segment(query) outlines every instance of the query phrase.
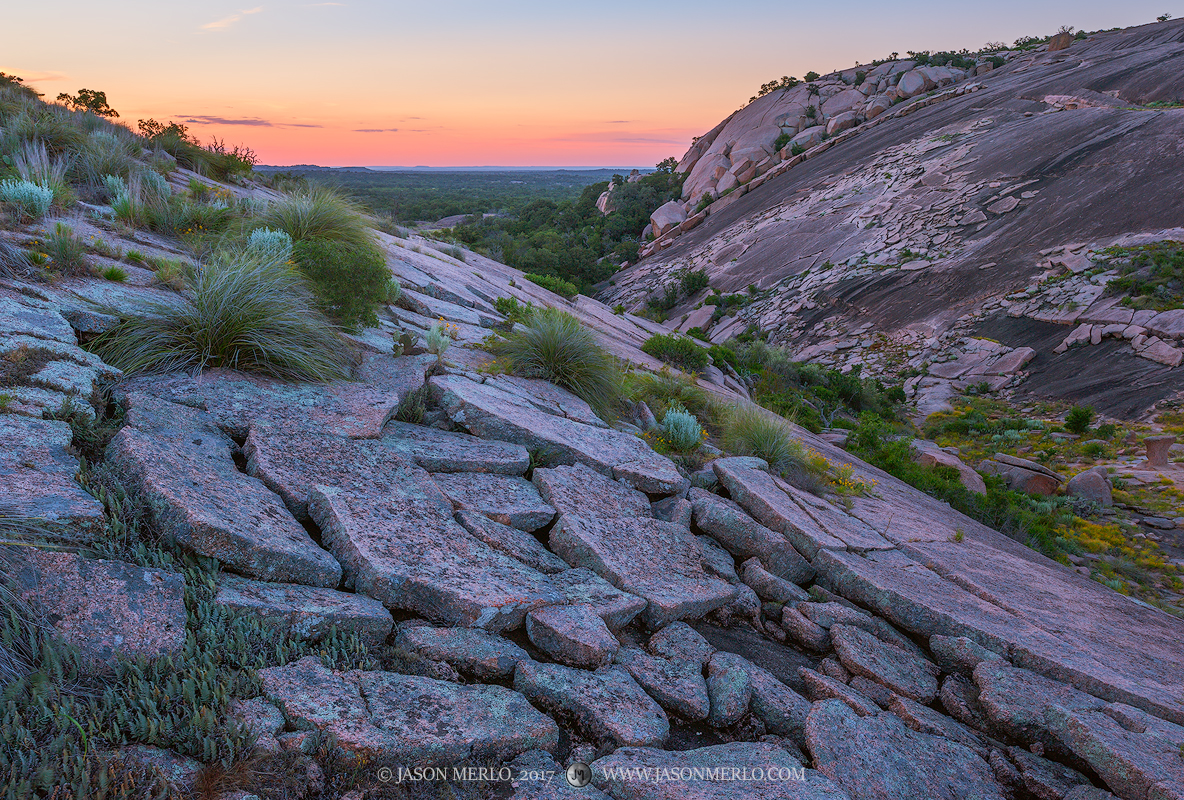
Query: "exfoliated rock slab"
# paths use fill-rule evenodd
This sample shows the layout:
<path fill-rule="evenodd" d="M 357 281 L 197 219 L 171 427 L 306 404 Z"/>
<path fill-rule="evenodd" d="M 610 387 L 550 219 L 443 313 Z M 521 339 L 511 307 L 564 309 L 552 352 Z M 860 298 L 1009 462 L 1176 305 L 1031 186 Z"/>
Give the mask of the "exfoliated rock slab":
<path fill-rule="evenodd" d="M 710 701 L 707 685 L 699 665 L 683 660 L 670 660 L 650 655 L 636 647 L 623 647 L 616 653 L 615 662 L 625 668 L 645 691 L 666 711 L 691 721 L 701 721 L 706 719 L 710 710 Z"/>
<path fill-rule="evenodd" d="M 314 486 L 309 505 L 310 514 L 321 528 L 325 544 L 344 565 L 347 582 L 357 591 L 382 601 L 389 608 L 407 610 L 437 622 L 498 631 L 521 626 L 529 609 L 564 602 L 564 596 L 549 584 L 547 577 L 475 538 L 453 519 L 451 504 L 423 470 L 389 453 L 376 454 L 380 467 L 368 476 L 356 476 L 344 486 Z"/>
<path fill-rule="evenodd" d="M 500 686 L 465 685 L 388 672 L 338 672 L 325 669 L 319 658 L 310 656 L 288 665 L 259 670 L 264 694 L 281 706 L 290 721 L 336 735 L 339 744 L 347 751 L 363 757 L 401 760 L 408 764 L 456 762 L 468 759 L 508 759 L 528 750 L 543 749 L 553 752 L 558 743 L 558 728 L 550 718 L 533 708 L 520 694 Z"/>
<path fill-rule="evenodd" d="M 141 391 L 164 400 L 207 410 L 222 429 L 239 438 L 247 436 L 252 422 L 262 419 L 296 429 L 312 430 L 353 438 L 377 439 L 405 396 L 423 385 L 427 367 L 435 358 L 392 356 L 367 353 L 353 381 L 336 381 L 323 384 L 295 383 L 223 369 L 206 370 L 199 375 L 158 376 L 135 378 L 123 385 L 123 393 Z"/>
<path fill-rule="evenodd" d="M 707 722 L 715 727 L 727 727 L 736 723 L 748 710 L 752 695 L 752 689 L 747 667 L 749 663 L 740 656 L 728 652 L 718 651 L 712 655 L 707 664 L 707 687 L 710 700 L 710 711 Z"/>
<path fill-rule="evenodd" d="M 220 577 L 215 603 L 235 613 L 255 615 L 267 626 L 286 629 L 293 637 L 314 642 L 326 637 L 335 627 L 338 631 L 357 634 L 368 646 L 382 643 L 393 629 L 391 613 L 378 601 L 369 597 L 326 588 L 256 581 L 224 573 Z"/>
<path fill-rule="evenodd" d="M 587 669 L 593 669 L 610 663 L 621 645 L 591 606 L 582 605 L 549 606 L 531 611 L 526 618 L 526 630 L 531 642 L 550 657 L 562 664 Z"/>
<path fill-rule="evenodd" d="M 708 642 L 700 633 L 683 622 L 675 622 L 665 627 L 650 637 L 646 645 L 650 653 L 673 661 L 684 661 L 693 664 L 701 670 L 716 651 L 715 647 Z"/>
<path fill-rule="evenodd" d="M 974 682 L 959 674 L 954 673 L 945 677 L 941 685 L 940 694 L 941 706 L 951 715 L 960 722 L 976 731 L 985 732 L 993 729 L 979 699 L 979 689 Z"/>
<path fill-rule="evenodd" d="M 1028 744 L 1038 743 L 1053 752 L 1063 752 L 1058 729 L 1050 725 L 1047 712 L 1053 705 L 1072 712 L 1102 711 L 1106 705 L 1104 701 L 1066 685 L 1025 669 L 1016 668 L 1002 661 L 982 661 L 974 670 L 974 680 L 980 691 L 979 700 L 993 726 L 1004 735 Z"/>
<path fill-rule="evenodd" d="M 887 549 L 893 546 L 864 522 L 843 513 L 821 499 L 806 495 L 762 470 L 716 461 L 713 466 L 720 481 L 734 500 L 760 523 L 787 538 L 794 548 L 812 561 L 820 549 Z"/>
<path fill-rule="evenodd" d="M 946 672 L 957 672 L 967 675 L 972 674 L 975 667 L 983 660 L 999 661 L 1002 657 L 965 637 L 953 637 L 934 635 L 929 638 L 928 645 L 939 666 Z"/>
<path fill-rule="evenodd" d="M 87 559 L 73 553 L 44 551 L 33 547 L 0 547 L 0 590 L 10 591 L 66 641 L 75 646 L 89 659 L 100 662 L 112 662 L 117 656 L 150 658 L 181 653 L 185 643 L 187 615 L 184 599 L 185 581 L 181 574 L 111 560 Z"/>
<path fill-rule="evenodd" d="M 807 746 L 816 768 L 836 782 L 853 797 L 902 798 L 926 798 L 930 800 L 1003 800 L 1007 796 L 995 779 L 991 767 L 971 749 L 947 739 L 909 730 L 897 716 L 889 714 L 859 716 L 845 704 L 836 700 L 827 700 L 814 705 L 809 714 L 806 726 Z"/>
<path fill-rule="evenodd" d="M 836 601 L 822 602 L 799 603 L 795 608 L 809 620 L 820 627 L 827 629 L 839 624 L 851 626 L 867 631 L 886 643 L 919 656 L 923 656 L 921 649 L 910 640 L 894 629 L 890 624 L 879 618 Z"/>
<path fill-rule="evenodd" d="M 523 399 L 494 386 L 477 383 L 461 376 L 437 376 L 430 380 L 434 397 L 446 411 L 452 421 L 477 436 L 520 444 L 534 451 L 541 451 L 544 459 L 555 464 L 583 463 L 604 474 L 611 474 L 618 465 L 628 470 L 630 480 L 642 491 L 657 494 L 673 494 L 686 483 L 669 460 L 657 454 L 637 437 L 608 428 L 596 427 L 545 412 Z"/>
<path fill-rule="evenodd" d="M 54 309 L 37 307 L 6 297 L 0 297 L 0 335 L 4 337 L 22 335 L 40 339 L 76 345 L 77 340 L 73 329 L 67 320 Z"/>
<path fill-rule="evenodd" d="M 712 538 L 704 535 L 696 535 L 695 540 L 700 552 L 701 564 L 708 573 L 731 584 L 739 583 L 740 579 L 736 571 L 733 557 Z"/>
<path fill-rule="evenodd" d="M 542 468 L 534 470 L 532 479 L 544 501 L 551 505 L 558 514 L 608 519 L 653 517 L 649 501 L 643 493 L 608 478 L 583 464 L 546 469 Z"/>
<path fill-rule="evenodd" d="M 796 800 L 851 800 L 846 792 L 820 772 L 804 768 L 788 751 L 771 743 L 755 742 L 733 742 L 683 751 L 669 751 L 651 748 L 623 747 L 592 764 L 593 783 L 617 800 Z"/>
<path fill-rule="evenodd" d="M 436 474 L 433 479 L 457 509 L 479 512 L 498 522 L 526 531 L 533 531 L 548 525 L 556 515 L 554 509 L 545 503 L 532 483 L 520 477 L 494 474 L 457 472 Z"/>
<path fill-rule="evenodd" d="M 86 543 L 104 527 L 106 520 L 103 505 L 83 489 L 75 479 L 80 464 L 71 451 L 72 432 L 69 423 L 0 413 L 0 507 L 9 515 L 43 521 L 53 538 Z"/>
<path fill-rule="evenodd" d="M 741 565 L 741 578 L 762 600 L 785 604 L 796 601 L 804 601 L 809 595 L 798 586 L 766 571 L 759 560 L 753 556 Z"/>
<path fill-rule="evenodd" d="M 794 550 L 786 538 L 755 521 L 736 503 L 700 489 L 691 489 L 690 496 L 696 525 L 715 539 L 736 557 L 743 559 L 754 557 L 764 560 L 777 553 L 780 568 L 776 575 L 797 584 L 804 583 L 813 577 L 815 571 L 811 565 Z"/>
<path fill-rule="evenodd" d="M 962 723 L 927 706 L 893 693 L 885 707 L 901 718 L 908 727 L 918 732 L 944 737 L 969 747 L 985 759 L 989 754 L 986 743 L 980 735 Z"/>
<path fill-rule="evenodd" d="M 106 461 L 124 486 L 145 500 L 160 531 L 190 550 L 214 558 L 231 569 L 257 579 L 336 588 L 342 576 L 341 565 L 313 541 L 280 500 L 259 481 L 238 471 L 232 456 L 233 442 L 219 430 L 207 413 L 138 393 L 128 397 L 127 425 L 118 432 L 106 449 Z"/>
<path fill-rule="evenodd" d="M 269 489 L 279 495 L 293 515 L 300 520 L 309 520 L 308 501 L 313 486 L 317 484 L 337 485 L 351 480 L 351 475 L 372 472 L 378 464 L 361 446 L 346 437 L 322 432 L 305 431 L 268 420 L 258 420 L 253 422 L 243 447 L 247 474 L 260 480 Z"/>
<path fill-rule="evenodd" d="M 1050 704 L 1046 712 L 1049 726 L 1056 729 L 1062 743 L 1069 751 L 1086 762 L 1108 787 L 1121 797 L 1136 800 L 1154 800 L 1184 798 L 1184 759 L 1179 748 L 1157 737 L 1129 731 L 1109 716 L 1098 712 L 1069 710 L 1059 705 Z"/>
<path fill-rule="evenodd" d="M 880 708 L 875 702 L 836 679 L 807 668 L 803 667 L 798 669 L 800 676 L 806 685 L 807 695 L 816 702 L 831 699 L 841 701 L 861 716 L 873 715 L 879 712 Z"/>
<path fill-rule="evenodd" d="M 416 620 L 400 624 L 394 646 L 434 661 L 442 661 L 479 681 L 497 681 L 511 677 L 518 661 L 530 659 L 529 653 L 509 640 L 483 630 L 472 628 L 452 628 L 436 627 Z"/>
<path fill-rule="evenodd" d="M 1007 753 L 1020 772 L 1024 786 L 1032 795 L 1040 800 L 1060 800 L 1065 797 L 1076 787 L 1092 787 L 1090 780 L 1076 770 L 1059 763 L 1040 757 L 1020 747 L 1007 747 Z"/>
<path fill-rule="evenodd" d="M 530 465 L 529 451 L 521 445 L 475 437 L 464 433 L 445 431 L 420 425 L 391 421 L 384 427 L 380 441 L 383 446 L 390 448 L 406 460 L 413 461 L 431 473 L 465 472 L 502 474 L 520 476 L 526 473 Z"/>
<path fill-rule="evenodd" d="M 570 603 L 588 605 L 602 619 L 610 630 L 618 630 L 624 627 L 646 608 L 647 600 L 620 590 L 590 570 L 584 568 L 564 569 L 566 570 L 548 576 L 549 584 Z"/>
<path fill-rule="evenodd" d="M 456 513 L 456 519 L 468 532 L 494 549 L 511 557 L 544 574 L 553 574 L 569 569 L 569 565 L 549 550 L 532 535 L 519 529 L 493 520 L 481 513 L 461 510 Z"/>
<path fill-rule="evenodd" d="M 811 703 L 768 671 L 746 660 L 741 666 L 748 673 L 751 692 L 750 707 L 754 715 L 762 722 L 769 733 L 780 736 L 788 736 L 804 746 L 803 731 Z"/>
<path fill-rule="evenodd" d="M 835 625 L 830 628 L 832 642 L 842 665 L 853 674 L 860 675 L 887 686 L 895 692 L 925 704 L 933 701 L 938 693 L 937 666 L 923 661 L 911 653 L 884 643 L 876 637 L 859 628 L 845 625 Z"/>
<path fill-rule="evenodd" d="M 553 664 L 519 662 L 514 677 L 514 689 L 524 695 L 532 702 L 550 711 L 558 711 L 572 715 L 585 733 L 596 742 L 610 741 L 618 746 L 642 746 L 663 747 L 669 733 L 669 722 L 661 707 L 643 690 L 623 667 L 613 665 L 591 672 Z"/>
<path fill-rule="evenodd" d="M 556 416 L 565 417 L 574 421 L 602 428 L 609 427 L 604 421 L 600 419 L 586 401 L 549 381 L 537 378 L 527 378 L 506 374 L 497 374 L 486 378 L 485 385 L 491 386 L 522 398 L 540 410 Z"/>
<path fill-rule="evenodd" d="M 594 519 L 563 514 L 550 533 L 550 548 L 572 566 L 589 568 L 623 590 L 638 595 L 649 602 L 642 616 L 647 626 L 657 628 L 680 618 L 699 618 L 731 601 L 734 595 L 732 587 L 721 579 L 709 577 L 703 569 L 695 540 L 687 529 L 651 518 Z"/>

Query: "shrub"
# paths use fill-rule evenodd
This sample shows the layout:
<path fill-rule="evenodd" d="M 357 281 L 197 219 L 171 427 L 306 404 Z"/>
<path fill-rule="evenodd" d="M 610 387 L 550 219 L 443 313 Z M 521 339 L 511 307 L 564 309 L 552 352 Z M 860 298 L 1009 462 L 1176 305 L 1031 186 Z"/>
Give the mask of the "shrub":
<path fill-rule="evenodd" d="M 23 180 L 7 179 L 0 182 L 0 202 L 7 206 L 16 216 L 19 221 L 30 221 L 39 219 L 47 213 L 53 201 L 53 193 L 51 189 Z"/>
<path fill-rule="evenodd" d="M 499 314 L 505 317 L 508 322 L 513 323 L 519 323 L 524 322 L 534 310 L 533 302 L 526 301 L 525 305 L 520 304 L 516 297 L 497 297 L 494 302 L 495 307 Z"/>
<path fill-rule="evenodd" d="M 806 82 L 810 82 L 817 81 L 821 76 L 815 71 L 810 71 L 805 74 L 804 79 Z"/>
<path fill-rule="evenodd" d="M 688 452 L 698 447 L 706 437 L 706 433 L 695 416 L 680 405 L 672 404 L 663 417 L 663 439 L 678 451 Z"/>
<path fill-rule="evenodd" d="M 1093 420 L 1095 415 L 1094 408 L 1087 406 L 1080 406 L 1074 405 L 1066 415 L 1065 424 L 1065 428 L 1071 432 L 1077 434 L 1082 434 L 1086 432 Z"/>
<path fill-rule="evenodd" d="M 772 413 L 751 405 L 735 407 L 726 422 L 723 440 L 725 449 L 733 453 L 761 458 L 769 463 L 771 471 L 784 477 L 793 485 L 819 495 L 825 490 L 829 465 L 825 459 L 806 448 L 795 434 L 790 424 Z"/>
<path fill-rule="evenodd" d="M 707 350 L 685 337 L 673 334 L 654 334 L 642 346 L 642 351 L 666 363 L 687 371 L 700 371 L 707 366 L 709 359 Z"/>
<path fill-rule="evenodd" d="M 524 277 L 528 280 L 567 299 L 571 299 L 575 297 L 578 292 L 578 287 L 574 284 L 556 276 L 540 274 L 525 274 Z"/>
<path fill-rule="evenodd" d="M 274 257 L 279 260 L 287 261 L 291 258 L 293 247 L 292 239 L 287 232 L 280 230 L 272 230 L 268 228 L 257 228 L 249 234 L 247 242 L 247 249 L 262 256 Z"/>
<path fill-rule="evenodd" d="M 317 239 L 341 244 L 356 249 L 374 246 L 373 233 L 369 227 L 371 220 L 359 205 L 327 187 L 312 186 L 271 204 L 260 217 L 260 221 L 265 227 L 286 232 L 294 242 Z"/>
<path fill-rule="evenodd" d="M 792 138 L 790 134 L 783 132 L 774 140 L 773 146 L 774 152 L 778 152 L 784 148 L 790 142 Z"/>
<path fill-rule="evenodd" d="M 794 143 L 790 149 L 791 156 L 796 156 L 801 154 L 805 152 L 806 148 L 799 143 Z"/>
<path fill-rule="evenodd" d="M 686 334 L 691 337 L 706 342 L 710 342 L 707 334 L 701 326 L 694 326 L 686 331 Z"/>
<path fill-rule="evenodd" d="M 243 254 L 212 262 L 188 276 L 188 294 L 176 304 L 150 304 L 95 340 L 94 348 L 103 359 L 129 373 L 152 371 L 191 370 L 220 367 L 263 373 L 283 379 L 323 381 L 346 377 L 350 370 L 351 350 L 334 326 L 317 310 L 314 298 L 297 272 L 281 261 Z"/>
<path fill-rule="evenodd" d="M 1108 440 L 1113 438 L 1118 431 L 1118 426 L 1113 423 L 1104 423 L 1097 426 L 1096 431 L 1095 431 L 1099 438 L 1106 439 Z"/>
<path fill-rule="evenodd" d="M 382 252 L 371 244 L 353 245 L 343 241 L 312 238 L 299 240 L 293 246 L 292 257 L 299 269 L 310 281 L 315 295 L 326 312 L 348 327 L 373 326 L 378 324 L 376 310 L 386 302 L 391 275 Z"/>
<path fill-rule="evenodd" d="M 425 343 L 428 351 L 437 356 L 437 365 L 442 364 L 444 356 L 451 344 L 453 339 L 446 323 L 437 320 L 431 327 L 425 335 Z"/>
<path fill-rule="evenodd" d="M 52 234 L 46 238 L 43 246 L 46 254 L 50 257 L 53 268 L 60 274 L 67 275 L 89 274 L 91 267 L 87 259 L 85 242 L 74 233 L 73 229 L 58 221 Z"/>
<path fill-rule="evenodd" d="M 705 271 L 701 269 L 699 270 L 686 272 L 682 277 L 680 281 L 681 289 L 684 295 L 688 296 L 692 295 L 708 286 L 709 279 Z"/>
<path fill-rule="evenodd" d="M 524 329 L 510 334 L 506 341 L 496 347 L 498 354 L 506 358 L 513 372 L 524 377 L 545 379 L 571 392 L 589 404 L 598 415 L 604 417 L 613 415 L 622 393 L 622 377 L 616 359 L 599 345 L 594 334 L 571 315 L 558 309 L 541 308 L 533 311 L 524 322 Z"/>

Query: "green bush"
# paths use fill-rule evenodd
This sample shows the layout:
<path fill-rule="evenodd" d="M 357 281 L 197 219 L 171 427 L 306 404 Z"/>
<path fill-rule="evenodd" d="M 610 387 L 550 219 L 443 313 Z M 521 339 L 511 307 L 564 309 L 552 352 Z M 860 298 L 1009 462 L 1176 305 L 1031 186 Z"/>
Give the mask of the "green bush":
<path fill-rule="evenodd" d="M 1095 414 L 1093 407 L 1074 405 L 1066 415 L 1065 422 L 1065 428 L 1069 431 L 1076 434 L 1084 434 L 1089 428 L 1094 418 Z"/>
<path fill-rule="evenodd" d="M 120 267 L 115 265 L 110 265 L 102 270 L 101 275 L 103 278 L 114 282 L 125 282 L 128 276 L 126 271 Z"/>
<path fill-rule="evenodd" d="M 508 322 L 513 323 L 520 323 L 525 321 L 534 310 L 532 302 L 528 301 L 523 305 L 518 302 L 517 298 L 513 297 L 497 297 L 494 302 L 495 307 L 499 314 L 505 317 Z"/>
<path fill-rule="evenodd" d="M 292 250 L 292 258 L 301 272 L 308 278 L 315 294 L 325 311 L 348 327 L 373 326 L 378 324 L 377 309 L 385 304 L 391 275 L 383 254 L 373 245 L 356 246 L 341 242 L 314 238 L 297 241 Z"/>
<path fill-rule="evenodd" d="M 288 196 L 268 206 L 258 219 L 260 226 L 286 232 L 294 242 L 316 239 L 338 243 L 357 249 L 373 246 L 374 238 L 370 218 L 358 204 L 333 190 L 319 186 L 313 186 Z"/>
<path fill-rule="evenodd" d="M 524 322 L 524 330 L 513 332 L 495 348 L 497 354 L 506 358 L 513 372 L 524 377 L 545 379 L 571 392 L 586 401 L 600 417 L 613 417 L 622 394 L 622 376 L 616 359 L 599 344 L 594 334 L 573 316 L 558 309 L 541 308 L 533 311 Z"/>
<path fill-rule="evenodd" d="M 54 195 L 51 189 L 23 180 L 7 179 L 0 182 L 0 202 L 10 209 L 20 222 L 33 221 L 45 216 L 53 202 Z"/>
<path fill-rule="evenodd" d="M 183 370 L 198 371 L 215 366 L 261 373 L 284 379 L 322 381 L 348 377 L 351 365 L 350 345 L 316 307 L 316 301 L 297 272 L 283 262 L 242 254 L 207 264 L 187 277 L 188 293 L 176 303 L 148 305 L 93 341 L 93 349 L 106 361 L 128 373 Z M 117 316 L 128 316 L 115 309 L 105 310 Z"/>
<path fill-rule="evenodd" d="M 790 134 L 783 132 L 773 141 L 773 148 L 775 153 L 780 151 L 791 141 L 792 137 Z"/>
<path fill-rule="evenodd" d="M 708 276 L 704 270 L 687 271 L 682 277 L 680 281 L 680 285 L 683 295 L 690 296 L 707 287 L 709 282 Z"/>
<path fill-rule="evenodd" d="M 574 284 L 553 275 L 537 274 L 525 274 L 524 277 L 528 280 L 567 299 L 573 299 L 578 293 L 578 287 Z"/>
<path fill-rule="evenodd" d="M 641 347 L 642 351 L 651 356 L 686 371 L 701 371 L 708 365 L 709 359 L 707 350 L 686 337 L 673 334 L 654 334 Z"/>
<path fill-rule="evenodd" d="M 811 70 L 805 74 L 804 79 L 806 82 L 810 82 L 817 81 L 821 76 L 815 71 Z"/>

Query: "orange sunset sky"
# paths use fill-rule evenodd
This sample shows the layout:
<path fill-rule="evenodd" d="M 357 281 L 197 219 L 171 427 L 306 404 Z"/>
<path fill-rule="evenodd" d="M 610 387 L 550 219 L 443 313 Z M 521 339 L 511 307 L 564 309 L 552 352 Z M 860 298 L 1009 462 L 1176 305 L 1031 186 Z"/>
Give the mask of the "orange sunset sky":
<path fill-rule="evenodd" d="M 856 0 L 837 3 L 608 0 L 590 3 L 442 0 L 430 3 L 358 1 L 308 3 L 263 1 L 195 3 L 116 1 L 40 0 L 6 5 L 0 39 L 0 70 L 22 76 L 48 98 L 83 87 L 106 91 L 110 103 L 133 128 L 139 118 L 183 121 L 203 142 L 214 136 L 253 147 L 264 164 L 648 166 L 669 155 L 682 156 L 693 136 L 703 133 L 748 99 L 764 81 L 814 70 L 822 73 L 906 50 L 977 49 L 989 41 L 1011 42 L 1022 35 L 1048 35 L 1064 24 L 1090 30 L 1151 22 L 1160 12 L 1183 13 L 1179 0 L 1130 0 L 1121 4 L 1088 0 L 910 3 Z"/>

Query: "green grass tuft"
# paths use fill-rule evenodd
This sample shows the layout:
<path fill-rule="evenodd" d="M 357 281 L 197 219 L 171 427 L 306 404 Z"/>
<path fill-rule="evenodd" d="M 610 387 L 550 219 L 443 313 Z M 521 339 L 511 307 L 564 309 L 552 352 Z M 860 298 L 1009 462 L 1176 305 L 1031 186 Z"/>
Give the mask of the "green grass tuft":
<path fill-rule="evenodd" d="M 750 405 L 734 407 L 726 423 L 723 440 L 725 449 L 734 454 L 760 457 L 769 463 L 771 471 L 784 477 L 796 487 L 821 495 L 828 485 L 828 465 L 825 459 L 809 450 L 800 440 L 789 423 L 765 410 Z"/>
<path fill-rule="evenodd" d="M 497 347 L 498 354 L 508 359 L 512 371 L 521 376 L 544 379 L 570 391 L 585 401 L 602 417 L 612 417 L 622 396 L 622 376 L 617 360 L 598 343 L 593 333 L 570 314 L 556 309 L 540 308 L 532 312 L 524 322 L 524 330 L 512 332 L 504 343 Z"/>
<path fill-rule="evenodd" d="M 315 186 L 288 196 L 270 205 L 257 221 L 265 227 L 286 232 L 293 242 L 316 239 L 331 241 L 355 248 L 374 247 L 374 234 L 370 227 L 372 220 L 357 203 L 328 188 Z"/>
<path fill-rule="evenodd" d="M 323 381 L 348 377 L 351 365 L 351 349 L 333 324 L 317 310 L 316 303 L 301 277 L 285 263 L 242 254 L 208 264 L 188 276 L 188 293 L 176 304 L 152 304 L 96 339 L 92 347 L 105 360 L 129 373 L 154 371 L 199 370 L 218 367 L 261 373 L 287 380 Z"/>

